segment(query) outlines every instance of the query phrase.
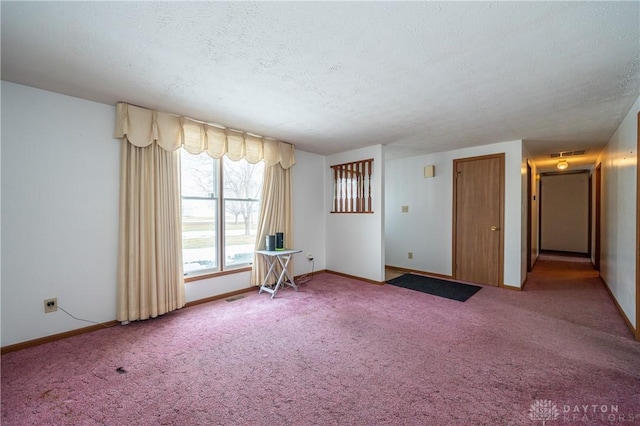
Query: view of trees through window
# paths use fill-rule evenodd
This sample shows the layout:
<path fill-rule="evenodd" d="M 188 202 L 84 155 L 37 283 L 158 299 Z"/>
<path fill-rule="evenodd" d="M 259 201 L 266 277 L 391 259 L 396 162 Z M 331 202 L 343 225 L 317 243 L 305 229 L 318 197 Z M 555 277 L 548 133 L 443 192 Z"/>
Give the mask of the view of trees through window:
<path fill-rule="evenodd" d="M 245 160 L 233 161 L 224 156 L 221 160 L 212 159 L 205 153 L 193 155 L 182 149 L 181 156 L 182 217 L 182 229 L 184 271 L 186 275 L 248 265 L 252 262 L 257 230 L 257 225 L 264 167 L 262 162 L 251 164 Z"/>

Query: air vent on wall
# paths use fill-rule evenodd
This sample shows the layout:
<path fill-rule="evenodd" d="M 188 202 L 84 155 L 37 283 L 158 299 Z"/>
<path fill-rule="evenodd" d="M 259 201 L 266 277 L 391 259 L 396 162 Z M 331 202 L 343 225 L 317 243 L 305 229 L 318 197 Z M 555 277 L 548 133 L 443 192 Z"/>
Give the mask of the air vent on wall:
<path fill-rule="evenodd" d="M 563 158 L 567 157 L 580 156 L 585 154 L 587 150 L 577 150 L 575 151 L 565 151 L 561 152 L 551 153 L 549 155 L 550 158 Z"/>

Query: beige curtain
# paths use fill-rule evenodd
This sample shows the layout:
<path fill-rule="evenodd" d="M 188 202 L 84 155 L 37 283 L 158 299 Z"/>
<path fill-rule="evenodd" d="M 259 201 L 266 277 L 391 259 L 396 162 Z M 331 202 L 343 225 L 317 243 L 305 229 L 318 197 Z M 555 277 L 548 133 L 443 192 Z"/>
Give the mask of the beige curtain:
<path fill-rule="evenodd" d="M 292 189 L 291 168 L 284 169 L 279 163 L 274 165 L 265 167 L 259 219 L 255 248 L 257 250 L 264 249 L 266 244 L 266 236 L 278 232 L 284 232 L 284 248 L 293 248 Z M 267 266 L 262 256 L 255 256 L 251 277 L 251 285 L 261 285 L 267 272 Z M 291 272 L 293 269 L 293 258 L 289 266 Z M 270 277 L 268 283 L 274 283 L 274 278 Z"/>
<path fill-rule="evenodd" d="M 198 154 L 205 152 L 210 156 L 217 159 L 226 154 L 233 161 L 245 158 L 251 165 L 263 160 L 267 166 L 279 163 L 286 169 L 290 168 L 295 162 L 295 155 L 293 145 L 275 140 L 237 131 L 179 116 L 138 107 L 124 103 L 117 103 L 116 108 L 116 128 L 113 137 L 120 138 L 127 137 L 130 143 L 139 147 L 144 147 L 156 143 L 165 150 L 172 151 L 184 146 L 185 150 L 192 154 Z"/>
<path fill-rule="evenodd" d="M 132 145 L 125 136 L 121 141 L 120 194 L 120 222 L 117 301 L 117 320 L 123 322 L 152 318 L 185 306 L 185 295 L 182 264 L 181 224 L 179 170 L 179 150 L 168 151 L 153 143 L 145 147 Z"/>
<path fill-rule="evenodd" d="M 269 233 L 284 231 L 287 244 L 292 244 L 291 207 L 291 178 L 290 169 L 295 163 L 294 145 L 167 113 L 159 112 L 119 102 L 116 106 L 116 127 L 113 136 L 121 140 L 120 240 L 119 245 L 117 318 L 120 322 L 155 317 L 185 305 L 184 285 L 182 268 L 181 207 L 179 176 L 179 149 L 182 145 L 191 154 L 205 153 L 216 159 L 226 155 L 232 160 L 244 159 L 253 164 L 263 160 L 265 164 L 265 179 L 257 248 L 264 248 L 264 236 Z M 264 275 L 264 264 L 256 261 L 252 275 L 252 283 Z"/>

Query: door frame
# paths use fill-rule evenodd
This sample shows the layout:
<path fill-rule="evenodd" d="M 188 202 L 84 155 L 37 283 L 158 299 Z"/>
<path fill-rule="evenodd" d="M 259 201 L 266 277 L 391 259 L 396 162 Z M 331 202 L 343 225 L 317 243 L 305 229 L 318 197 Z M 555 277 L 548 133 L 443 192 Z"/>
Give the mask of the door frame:
<path fill-rule="evenodd" d="M 505 188 L 505 153 L 494 154 L 454 159 L 453 162 L 452 174 L 453 184 L 453 201 L 452 240 L 452 277 L 456 280 L 457 250 L 457 186 L 456 182 L 457 178 L 457 164 L 463 162 L 497 158 L 500 160 L 499 185 L 499 211 L 500 217 L 498 226 L 500 231 L 498 265 L 499 274 L 498 277 L 498 287 L 505 287 L 504 282 L 504 216 L 505 212 L 504 208 Z"/>
<path fill-rule="evenodd" d="M 602 163 L 598 163 L 595 169 L 595 188 L 594 225 L 594 235 L 595 239 L 594 246 L 594 268 L 598 271 L 600 271 L 601 243 L 601 201 L 602 167 Z"/>
<path fill-rule="evenodd" d="M 590 260 L 592 258 L 593 232 L 593 173 L 590 173 L 588 179 L 588 256 Z"/>
<path fill-rule="evenodd" d="M 538 227 L 537 231 L 538 243 L 538 253 L 541 253 L 543 245 L 542 242 L 542 204 L 544 200 L 542 189 L 542 173 L 537 181 L 538 211 Z"/>
<path fill-rule="evenodd" d="M 532 252 L 531 254 L 532 248 L 532 168 L 528 160 L 526 163 L 527 169 L 526 175 L 527 181 L 527 185 L 526 189 L 527 193 L 527 220 L 526 243 L 526 251 L 527 249 L 526 260 L 527 264 L 526 269 L 527 272 L 531 272 L 532 268 Z"/>
<path fill-rule="evenodd" d="M 636 336 L 636 340 L 640 341 L 640 175 L 637 162 L 636 163 L 636 180 L 637 178 L 636 187 Z M 640 112 L 638 112 L 637 122 L 638 126 L 636 130 L 636 137 L 638 145 L 637 149 L 640 149 Z"/>

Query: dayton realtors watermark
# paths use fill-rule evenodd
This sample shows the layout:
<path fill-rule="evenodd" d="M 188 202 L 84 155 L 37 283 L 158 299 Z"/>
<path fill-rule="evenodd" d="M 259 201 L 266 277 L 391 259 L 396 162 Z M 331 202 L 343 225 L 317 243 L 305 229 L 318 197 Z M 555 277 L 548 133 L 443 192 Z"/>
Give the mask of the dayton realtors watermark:
<path fill-rule="evenodd" d="M 595 422 L 599 424 L 605 423 L 620 424 L 635 422 L 640 423 L 640 413 L 630 412 L 625 412 L 616 404 L 557 404 L 549 400 L 535 400 L 529 409 L 529 419 L 536 422 L 540 422 L 545 425 L 549 422 L 562 422 L 583 423 L 587 424 Z"/>

